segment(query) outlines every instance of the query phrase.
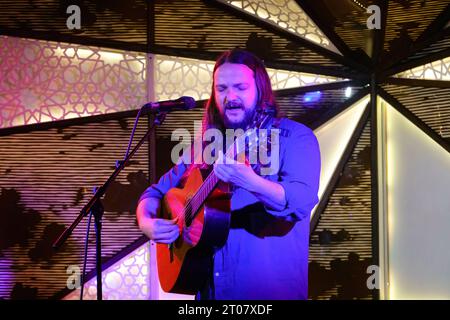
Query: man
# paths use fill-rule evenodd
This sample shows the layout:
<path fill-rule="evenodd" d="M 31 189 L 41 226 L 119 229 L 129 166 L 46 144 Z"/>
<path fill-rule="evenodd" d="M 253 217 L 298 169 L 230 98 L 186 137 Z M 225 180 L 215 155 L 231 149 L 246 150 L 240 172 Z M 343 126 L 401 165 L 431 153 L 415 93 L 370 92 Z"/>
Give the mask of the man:
<path fill-rule="evenodd" d="M 311 211 L 318 201 L 317 196 L 320 172 L 320 154 L 316 137 L 310 129 L 299 123 L 280 117 L 276 122 L 276 127 L 280 130 L 279 145 L 279 168 L 270 175 L 260 176 L 248 165 L 234 161 L 214 165 L 213 169 L 219 179 L 231 185 L 233 192 L 231 200 L 231 227 L 226 244 L 215 253 L 212 272 L 203 289 L 196 297 L 201 299 L 307 299 L 308 277 L 309 224 Z M 212 95 L 207 104 L 204 117 L 204 129 L 215 128 L 220 130 L 241 128 L 248 129 L 257 108 L 261 108 L 265 105 L 276 105 L 268 74 L 261 60 L 254 55 L 244 50 L 235 49 L 223 53 L 216 62 L 213 73 Z M 164 175 L 157 184 L 151 186 L 142 194 L 137 210 L 137 217 L 140 229 L 151 239 L 160 243 L 171 243 L 177 239 L 179 232 L 176 220 L 165 220 L 157 217 L 160 201 L 169 189 L 178 186 L 183 176 L 189 169 L 189 165 L 181 162 Z"/>

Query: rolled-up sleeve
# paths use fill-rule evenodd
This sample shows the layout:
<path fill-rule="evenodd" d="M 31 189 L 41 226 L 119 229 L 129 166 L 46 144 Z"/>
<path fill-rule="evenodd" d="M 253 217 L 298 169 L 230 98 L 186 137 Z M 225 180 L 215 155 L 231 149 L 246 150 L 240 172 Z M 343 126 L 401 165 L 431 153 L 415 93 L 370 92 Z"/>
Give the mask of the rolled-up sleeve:
<path fill-rule="evenodd" d="M 152 185 L 145 190 L 140 197 L 139 202 L 145 199 L 150 197 L 155 198 L 162 199 L 169 189 L 177 187 L 181 180 L 181 179 L 187 168 L 187 166 L 182 162 L 173 167 L 159 179 L 158 183 Z"/>
<path fill-rule="evenodd" d="M 283 216 L 298 220 L 309 218 L 311 211 L 318 202 L 318 193 L 320 177 L 320 170 L 321 166 L 319 145 L 316 137 L 310 129 L 305 127 L 305 129 L 294 133 L 287 140 L 283 152 L 283 156 L 277 182 L 284 188 L 286 201 L 286 207 L 282 210 L 274 210 L 266 208 L 267 212 L 276 216 Z"/>

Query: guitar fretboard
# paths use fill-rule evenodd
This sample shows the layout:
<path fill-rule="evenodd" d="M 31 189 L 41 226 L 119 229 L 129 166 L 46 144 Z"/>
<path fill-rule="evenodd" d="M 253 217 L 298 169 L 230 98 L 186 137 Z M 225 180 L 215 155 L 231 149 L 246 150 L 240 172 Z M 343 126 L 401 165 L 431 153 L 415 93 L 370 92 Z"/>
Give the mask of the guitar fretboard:
<path fill-rule="evenodd" d="M 190 225 L 195 216 L 198 212 L 200 208 L 204 203 L 207 198 L 216 186 L 219 180 L 215 174 L 213 169 L 198 190 L 186 204 L 184 212 L 186 225 Z M 252 127 L 261 129 L 262 128 L 267 128 L 275 112 L 272 108 L 263 114 L 261 119 L 255 120 Z M 238 155 L 244 152 L 245 157 L 245 141 L 238 139 L 226 152 L 225 157 L 229 157 L 234 158 L 234 155 Z M 241 141 L 241 143 L 236 143 L 237 141 Z"/>
<path fill-rule="evenodd" d="M 213 169 L 201 186 L 187 204 L 185 208 L 185 220 L 187 225 L 190 225 L 193 219 L 209 195 L 213 190 L 216 186 L 219 180 L 215 174 Z"/>

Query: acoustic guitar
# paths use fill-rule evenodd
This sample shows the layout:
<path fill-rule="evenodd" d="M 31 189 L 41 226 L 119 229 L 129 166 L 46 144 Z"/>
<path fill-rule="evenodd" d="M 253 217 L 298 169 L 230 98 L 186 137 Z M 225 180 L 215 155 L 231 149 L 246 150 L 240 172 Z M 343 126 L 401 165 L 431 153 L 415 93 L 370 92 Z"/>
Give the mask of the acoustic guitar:
<path fill-rule="evenodd" d="M 161 208 L 161 217 L 167 219 L 173 219 L 178 217 L 178 225 L 180 229 L 180 235 L 175 242 L 169 245 L 165 244 L 157 244 L 157 257 L 158 275 L 162 289 L 166 292 L 188 294 L 196 294 L 205 282 L 212 267 L 212 257 L 215 251 L 224 245 L 228 236 L 230 224 L 230 202 L 231 194 L 226 188 L 218 187 L 219 180 L 214 173 L 211 165 L 209 174 L 204 180 L 200 168 L 192 168 L 186 178 L 183 186 L 170 189 L 163 198 Z M 253 123 L 251 128 L 265 129 L 269 127 L 275 112 L 274 107 L 268 107 L 256 113 Z M 239 145 L 236 140 L 234 144 L 227 149 L 226 156 L 234 155 L 238 158 L 252 147 L 251 140 L 242 147 L 242 139 Z"/>

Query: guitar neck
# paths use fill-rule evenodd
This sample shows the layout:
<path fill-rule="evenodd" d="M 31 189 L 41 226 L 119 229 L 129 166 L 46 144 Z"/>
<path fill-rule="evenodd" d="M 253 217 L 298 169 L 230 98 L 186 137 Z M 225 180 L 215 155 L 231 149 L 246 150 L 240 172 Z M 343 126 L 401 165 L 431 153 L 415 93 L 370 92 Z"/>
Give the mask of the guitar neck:
<path fill-rule="evenodd" d="M 191 199 L 190 204 L 190 205 L 192 209 L 193 216 L 195 216 L 198 211 L 212 191 L 213 191 L 217 184 L 219 180 L 215 174 L 213 169 L 210 174 L 207 177 L 201 186 Z"/>
<path fill-rule="evenodd" d="M 216 186 L 219 180 L 215 174 L 213 169 L 198 190 L 190 200 L 186 206 L 185 210 L 191 218 L 195 217 L 195 216 L 200 208 L 204 203 L 207 198 Z M 265 113 L 261 114 L 261 117 L 256 119 L 251 127 L 252 128 L 265 129 L 270 126 L 270 123 L 275 113 L 274 109 L 270 109 Z M 228 148 L 226 152 L 226 157 L 234 158 L 234 156 L 242 153 L 245 157 L 245 140 L 237 139 L 237 141 Z M 241 143 L 237 142 L 241 141 Z"/>

